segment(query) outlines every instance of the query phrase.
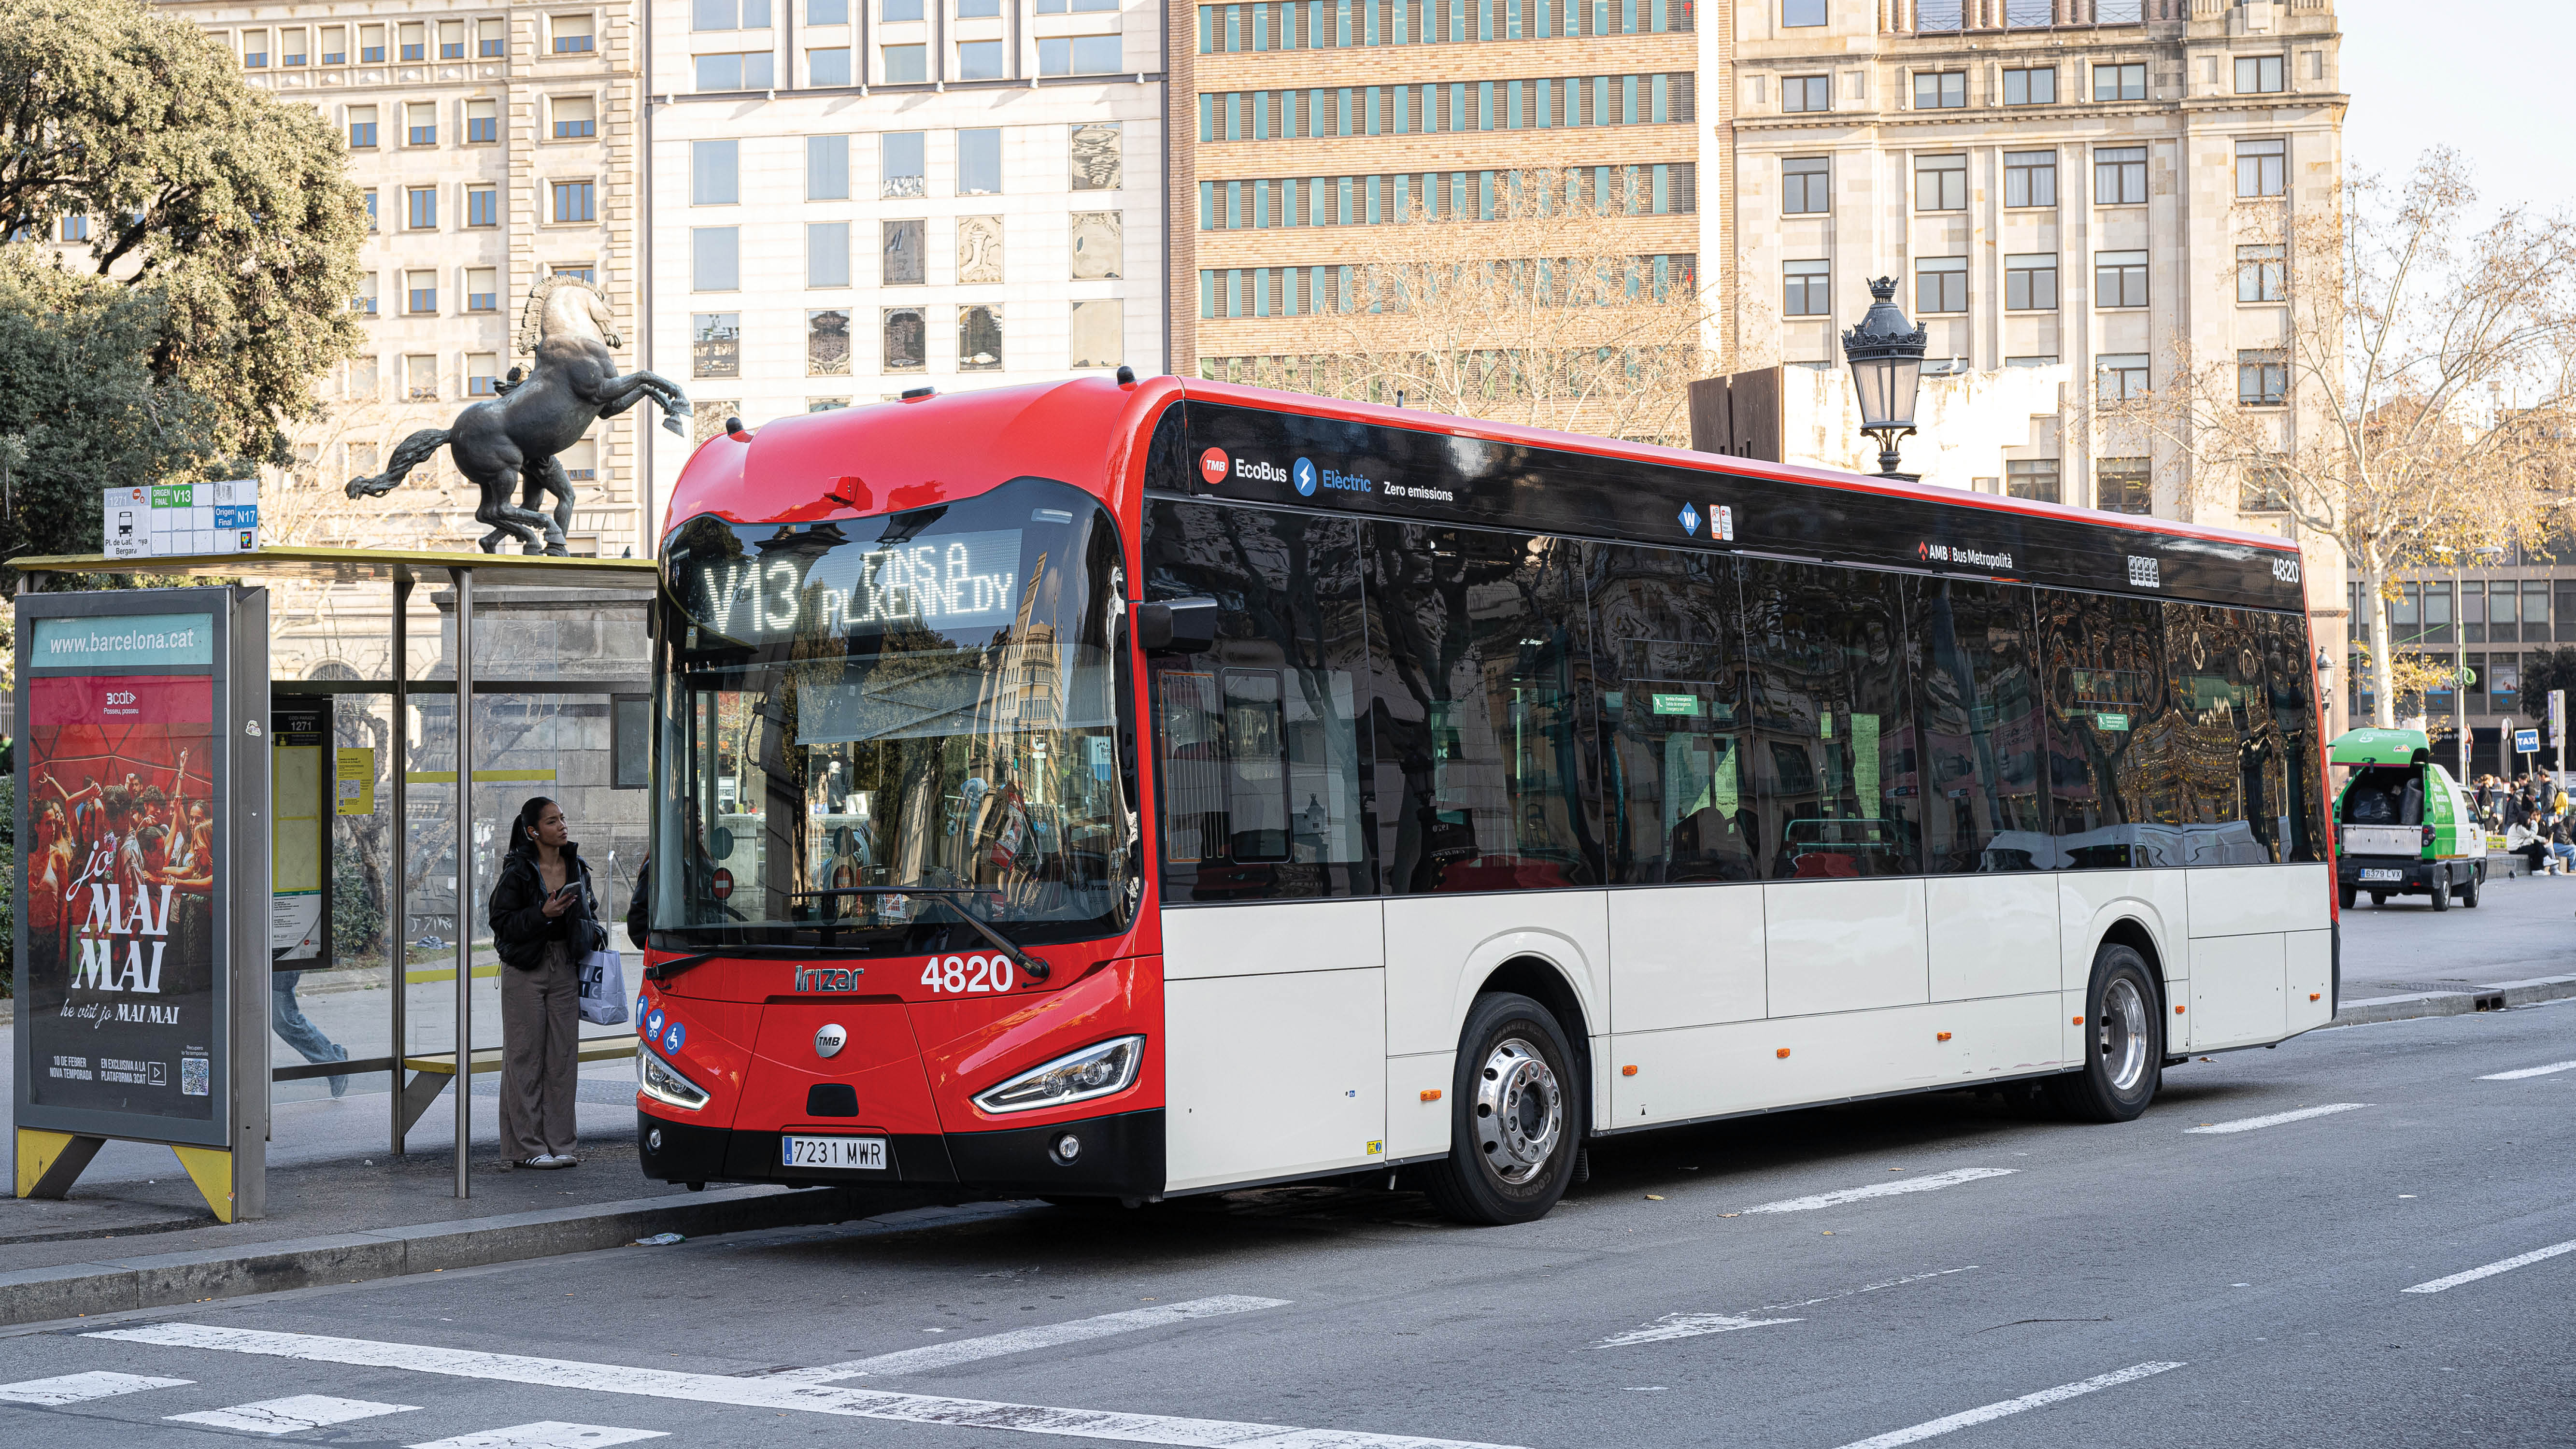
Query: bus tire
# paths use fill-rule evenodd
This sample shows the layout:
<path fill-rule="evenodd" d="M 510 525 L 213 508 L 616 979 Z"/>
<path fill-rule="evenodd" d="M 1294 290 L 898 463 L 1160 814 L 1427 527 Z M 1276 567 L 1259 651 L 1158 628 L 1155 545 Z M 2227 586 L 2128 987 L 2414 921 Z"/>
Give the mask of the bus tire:
<path fill-rule="evenodd" d="M 2447 912 L 2452 906 L 2452 887 L 2449 870 L 2447 866 L 2434 875 L 2429 886 L 2432 909 L 2438 912 Z"/>
<path fill-rule="evenodd" d="M 1452 1090 L 1452 1141 L 1448 1159 L 1429 1168 L 1426 1187 L 1436 1209 L 1454 1220 L 1478 1226 L 1531 1222 L 1549 1212 L 1571 1183 L 1583 1137 L 1582 1087 L 1573 1069 L 1574 1056 L 1557 1021 L 1539 1002 L 1511 992 L 1478 997 L 1462 1030 Z"/>
<path fill-rule="evenodd" d="M 2159 982 L 2139 952 L 2124 944 L 2105 942 L 2097 951 L 2086 1000 L 2084 1062 L 2079 1070 L 2048 1079 L 2046 1090 L 2063 1115 L 2082 1121 L 2113 1123 L 2133 1120 L 2146 1109 L 2160 1086 L 2163 1052 Z"/>

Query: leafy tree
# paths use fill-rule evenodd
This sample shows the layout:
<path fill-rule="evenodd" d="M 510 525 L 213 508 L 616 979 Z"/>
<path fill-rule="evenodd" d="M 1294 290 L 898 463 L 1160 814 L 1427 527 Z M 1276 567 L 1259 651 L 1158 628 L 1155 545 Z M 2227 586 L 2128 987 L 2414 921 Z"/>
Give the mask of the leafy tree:
<path fill-rule="evenodd" d="M 37 248 L 0 247 L 0 440 L 7 463 L 0 495 L 0 556 L 98 552 L 101 488 L 145 484 L 202 472 L 221 460 L 219 406 L 178 382 L 155 376 L 149 356 L 168 325 L 162 295 L 58 268 Z"/>
<path fill-rule="evenodd" d="M 156 330 L 143 354 L 155 382 L 177 385 L 203 401 L 196 434 L 222 454 L 282 464 L 288 461 L 283 426 L 316 407 L 312 380 L 354 349 L 363 334 L 348 314 L 365 227 L 361 198 L 345 176 L 343 149 L 333 129 L 312 107 L 273 97 L 245 82 L 233 57 L 194 25 L 130 0 L 0 0 L 0 236 L 55 237 L 64 217 L 88 219 L 90 270 L 125 289 L 157 299 Z M 159 481 L 159 477 L 111 472 L 100 483 Z"/>

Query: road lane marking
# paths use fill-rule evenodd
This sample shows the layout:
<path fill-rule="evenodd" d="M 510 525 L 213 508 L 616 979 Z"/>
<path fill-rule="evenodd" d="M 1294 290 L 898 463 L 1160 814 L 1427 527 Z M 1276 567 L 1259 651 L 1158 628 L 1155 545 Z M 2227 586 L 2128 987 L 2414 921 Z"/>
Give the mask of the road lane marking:
<path fill-rule="evenodd" d="M 2476 1080 L 2487 1081 L 2502 1081 L 2523 1079 L 2576 1070 L 2576 1060 L 2563 1062 L 2481 1076 Z"/>
<path fill-rule="evenodd" d="M 1604 1340 L 1593 1347 L 1602 1349 L 1803 1321 L 1799 1319 L 1757 1319 L 1750 1315 L 1806 1307 L 1835 1300 L 1973 1270 L 1977 1265 L 1911 1275 L 1789 1303 L 1773 1304 L 1751 1309 L 1740 1315 L 1675 1313 L 1666 1315 L 1654 1323 Z"/>
<path fill-rule="evenodd" d="M 2177 1362 L 2148 1362 L 2074 1383 L 1975 1408 L 1841 1446 L 1841 1449 L 1890 1449 L 2073 1398 L 2186 1366 Z"/>
<path fill-rule="evenodd" d="M 2185 1130 L 2186 1135 L 2212 1135 L 2236 1133 L 2363 1108 L 2374 1104 L 2349 1102 L 2330 1104 L 2249 1118 L 2198 1126 Z"/>
<path fill-rule="evenodd" d="M 762 1377 L 790 1383 L 824 1383 L 845 1378 L 914 1372 L 1211 1317 L 1287 1306 L 1288 1300 L 1225 1294 L 979 1337 L 955 1340 L 817 1367 L 779 1371 Z"/>
<path fill-rule="evenodd" d="M 2576 1250 L 2576 1240 L 2570 1240 L 2446 1277 L 2403 1289 L 2405 1293 L 2424 1294 L 2436 1293 Z"/>
<path fill-rule="evenodd" d="M 1763 1319 L 1732 1315 L 1678 1313 L 1666 1315 L 1650 1325 L 1607 1338 L 1594 1347 L 1604 1349 L 1761 1327 L 1802 1322 L 1797 1318 Z"/>
<path fill-rule="evenodd" d="M 1033 1405 L 770 1380 L 443 1348 L 413 1344 L 274 1332 L 186 1322 L 173 1322 L 85 1334 L 104 1339 L 428 1373 L 463 1378 L 785 1411 L 794 1410 L 857 1418 L 1209 1449 L 1509 1449 L 1499 1445 L 1434 1438 Z"/>
<path fill-rule="evenodd" d="M 668 1435 L 664 1432 L 548 1421 L 540 1421 L 518 1426 L 472 1433 L 412 1446 L 409 1449 L 574 1449 L 621 1444 Z"/>
<path fill-rule="evenodd" d="M 1942 1173 L 1768 1203 L 1742 1209 L 1743 1214 L 1796 1212 L 1821 1209 L 1867 1199 L 1929 1191 L 1976 1180 L 2010 1175 L 2019 1170 L 1994 1168 L 1965 1168 Z"/>
<path fill-rule="evenodd" d="M 167 1420 L 241 1432 L 279 1435 L 398 1413 L 418 1411 L 418 1407 L 315 1395 L 296 1395 L 283 1398 L 247 1403 L 213 1410 L 166 1416 Z"/>
<path fill-rule="evenodd" d="M 0 1402 L 45 1406 L 60 1406 L 156 1388 L 189 1385 L 193 1381 L 102 1371 L 94 1371 L 0 1385 Z"/>

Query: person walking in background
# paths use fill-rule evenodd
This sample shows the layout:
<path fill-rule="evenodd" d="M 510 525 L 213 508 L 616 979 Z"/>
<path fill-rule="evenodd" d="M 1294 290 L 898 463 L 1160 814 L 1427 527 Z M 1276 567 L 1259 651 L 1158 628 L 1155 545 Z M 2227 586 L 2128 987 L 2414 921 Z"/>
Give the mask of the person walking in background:
<path fill-rule="evenodd" d="M 605 945 L 588 868 L 579 858 L 561 809 L 549 798 L 529 799 L 516 818 L 511 848 L 489 901 L 489 922 L 502 963 L 503 1078 L 500 1094 L 500 1129 L 504 1145 L 518 1165 L 541 1170 L 574 1167 L 579 961 Z"/>
<path fill-rule="evenodd" d="M 2571 841 L 2567 816 L 2559 815 L 2550 822 L 2547 834 L 2547 846 L 2550 857 L 2549 874 L 2576 874 L 2576 841 Z"/>

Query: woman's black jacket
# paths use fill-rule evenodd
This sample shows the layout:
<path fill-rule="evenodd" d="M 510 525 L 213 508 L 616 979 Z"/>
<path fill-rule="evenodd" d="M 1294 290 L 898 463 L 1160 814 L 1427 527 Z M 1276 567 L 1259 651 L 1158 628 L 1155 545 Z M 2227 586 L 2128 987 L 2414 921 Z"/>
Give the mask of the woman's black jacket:
<path fill-rule="evenodd" d="M 489 901 L 488 919 L 499 958 L 514 968 L 533 970 L 543 965 L 545 944 L 551 940 L 564 942 L 567 954 L 577 961 L 603 946 L 607 934 L 597 920 L 591 873 L 571 842 L 561 848 L 567 867 L 567 880 L 580 883 L 573 906 L 550 920 L 541 910 L 547 895 L 533 851 L 513 851 L 506 857 Z"/>

